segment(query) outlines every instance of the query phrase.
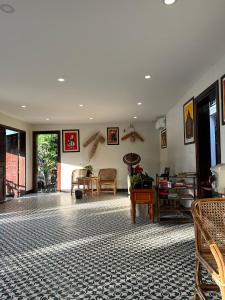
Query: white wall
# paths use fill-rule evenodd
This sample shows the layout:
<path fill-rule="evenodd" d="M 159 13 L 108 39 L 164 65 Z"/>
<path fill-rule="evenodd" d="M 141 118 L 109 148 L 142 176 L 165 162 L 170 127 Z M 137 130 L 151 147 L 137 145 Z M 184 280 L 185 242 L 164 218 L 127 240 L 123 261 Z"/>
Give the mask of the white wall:
<path fill-rule="evenodd" d="M 0 112 L 0 124 L 22 130 L 26 132 L 26 190 L 28 191 L 32 189 L 32 136 L 31 125 L 29 124 L 16 119 L 8 116 Z"/>
<path fill-rule="evenodd" d="M 62 190 L 66 190 L 70 189 L 71 175 L 72 170 L 78 167 L 84 166 L 90 163 L 94 166 L 94 171 L 97 175 L 99 169 L 102 168 L 112 167 L 118 169 L 118 188 L 127 188 L 127 166 L 123 163 L 122 159 L 125 154 L 131 152 L 138 153 L 142 159 L 141 164 L 147 172 L 155 178 L 155 174 L 159 171 L 159 148 L 158 133 L 154 128 L 154 123 L 135 123 L 135 128 L 145 139 L 144 143 L 140 141 L 133 143 L 129 141 L 120 141 L 120 145 L 114 145 L 100 144 L 93 159 L 89 162 L 88 154 L 90 150 L 90 146 L 86 148 L 83 148 L 83 142 L 89 137 L 96 132 L 99 131 L 106 137 L 107 131 L 107 127 L 115 126 L 120 128 L 120 139 L 124 134 L 123 129 L 128 127 L 128 123 L 120 124 L 111 124 L 76 124 L 54 125 L 33 125 L 33 131 L 44 130 L 80 129 L 81 152 L 77 153 L 61 153 L 61 159 L 62 165 L 61 169 L 62 179 Z"/>
<path fill-rule="evenodd" d="M 225 55 L 218 63 L 213 66 L 200 78 L 196 82 L 188 92 L 182 97 L 181 101 L 176 104 L 167 114 L 167 140 L 168 148 L 160 151 L 160 166 L 162 169 L 166 166 L 170 167 L 172 172 L 189 171 L 196 171 L 195 144 L 184 145 L 183 128 L 183 104 L 191 98 L 196 97 L 203 91 L 222 76 L 225 72 Z M 222 162 L 225 162 L 225 125 L 224 127 L 221 122 L 221 156 Z M 221 102 L 220 104 L 220 111 L 221 109 Z M 221 117 L 221 110 L 220 115 Z"/>

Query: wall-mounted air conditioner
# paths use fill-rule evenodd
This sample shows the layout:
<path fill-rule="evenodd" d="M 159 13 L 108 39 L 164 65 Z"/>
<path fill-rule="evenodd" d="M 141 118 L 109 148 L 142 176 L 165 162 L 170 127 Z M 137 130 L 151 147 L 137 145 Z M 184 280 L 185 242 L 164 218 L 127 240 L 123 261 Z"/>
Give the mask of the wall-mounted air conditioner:
<path fill-rule="evenodd" d="M 156 130 L 161 130 L 166 128 L 166 117 L 161 117 L 157 119 L 155 125 Z"/>

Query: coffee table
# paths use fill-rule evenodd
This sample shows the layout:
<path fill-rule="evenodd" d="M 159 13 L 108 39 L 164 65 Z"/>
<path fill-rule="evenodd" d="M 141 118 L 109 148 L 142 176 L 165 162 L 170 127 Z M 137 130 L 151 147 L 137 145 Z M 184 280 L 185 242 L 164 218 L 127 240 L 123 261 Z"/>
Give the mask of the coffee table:
<path fill-rule="evenodd" d="M 78 185 L 78 189 L 81 189 L 85 195 L 90 192 L 91 192 L 92 196 L 94 196 L 94 193 L 98 193 L 96 194 L 99 195 L 99 178 L 97 177 L 78 177 L 77 179 Z M 81 187 L 82 185 L 82 189 Z"/>

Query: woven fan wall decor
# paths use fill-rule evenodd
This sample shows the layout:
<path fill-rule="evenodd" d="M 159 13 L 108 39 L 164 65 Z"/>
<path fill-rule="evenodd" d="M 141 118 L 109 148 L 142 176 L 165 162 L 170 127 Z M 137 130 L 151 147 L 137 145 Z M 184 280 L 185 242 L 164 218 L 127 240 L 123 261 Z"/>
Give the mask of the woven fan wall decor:
<path fill-rule="evenodd" d="M 131 142 L 135 142 L 136 140 L 137 139 L 138 139 L 143 142 L 144 142 L 144 138 L 137 132 L 135 131 L 133 131 L 127 134 L 122 137 L 122 140 L 125 140 L 130 139 Z"/>
<path fill-rule="evenodd" d="M 90 137 L 84 142 L 83 147 L 87 147 L 88 145 L 92 144 L 92 146 L 89 153 L 89 160 L 94 157 L 95 154 L 97 150 L 99 143 L 103 144 L 105 141 L 105 137 L 99 132 L 97 132 Z"/>

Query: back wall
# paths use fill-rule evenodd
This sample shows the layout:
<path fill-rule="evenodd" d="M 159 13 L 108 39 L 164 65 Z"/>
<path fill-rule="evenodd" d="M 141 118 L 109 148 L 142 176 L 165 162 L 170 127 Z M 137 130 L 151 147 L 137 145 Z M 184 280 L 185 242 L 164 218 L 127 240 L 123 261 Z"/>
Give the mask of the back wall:
<path fill-rule="evenodd" d="M 33 125 L 32 130 L 35 131 L 73 129 L 80 129 L 80 152 L 74 153 L 63 153 L 61 148 L 61 190 L 69 190 L 71 186 L 71 174 L 73 169 L 83 167 L 88 164 L 93 165 L 95 174 L 98 174 L 99 168 L 116 168 L 118 172 L 118 188 L 127 188 L 127 167 L 123 162 L 123 156 L 127 153 L 134 152 L 140 155 L 142 159 L 140 164 L 143 166 L 145 171 L 155 178 L 155 174 L 159 172 L 159 144 L 158 133 L 154 127 L 154 123 L 150 122 L 137 122 L 135 126 L 136 131 L 140 133 L 146 141 L 142 142 L 137 140 L 133 144 L 130 140 L 122 141 L 121 137 L 125 134 L 123 130 L 128 127 L 128 123 L 92 124 L 76 124 L 50 125 Z M 107 138 L 107 127 L 119 127 L 120 131 L 120 145 L 107 145 L 107 139 L 105 143 L 106 144 L 100 144 L 94 157 L 89 161 L 90 144 L 87 148 L 82 147 L 85 140 L 96 132 L 99 131 Z"/>

